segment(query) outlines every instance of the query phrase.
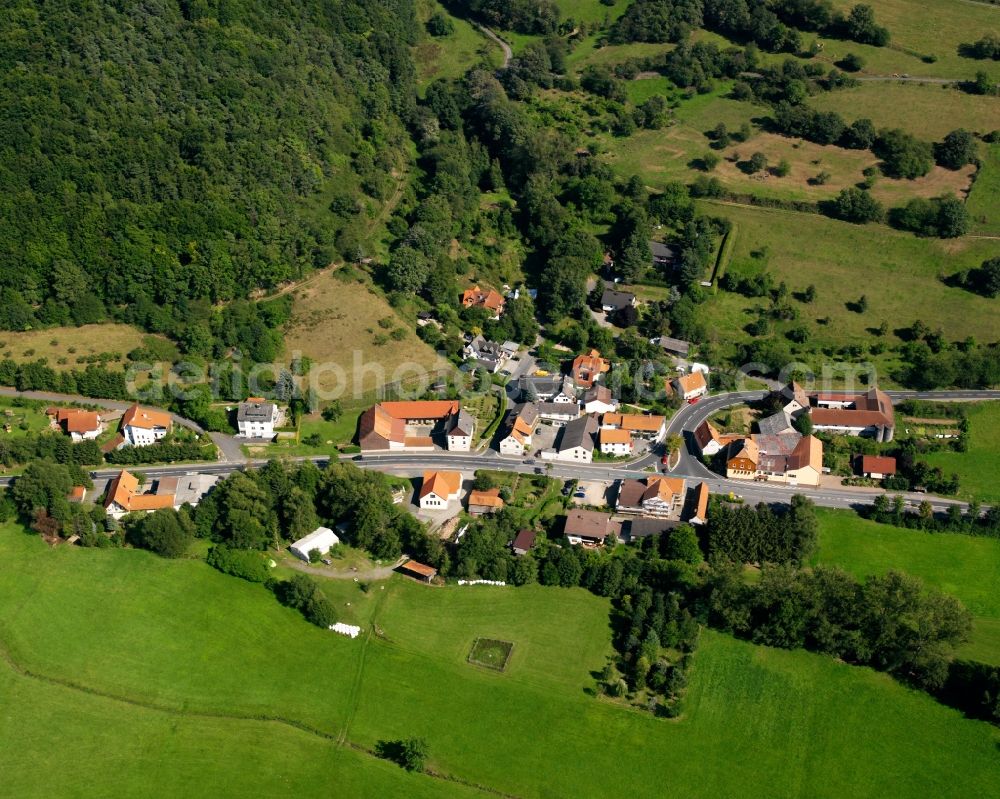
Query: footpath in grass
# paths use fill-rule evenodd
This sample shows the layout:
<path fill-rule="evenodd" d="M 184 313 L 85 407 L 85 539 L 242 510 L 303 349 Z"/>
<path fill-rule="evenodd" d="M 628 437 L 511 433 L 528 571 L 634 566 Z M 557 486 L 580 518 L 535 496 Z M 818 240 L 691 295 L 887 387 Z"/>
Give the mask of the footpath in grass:
<path fill-rule="evenodd" d="M 819 547 L 813 558 L 814 563 L 838 566 L 859 578 L 896 569 L 920 578 L 928 585 L 955 596 L 973 613 L 975 620 L 972 641 L 963 651 L 963 655 L 1000 663 L 1000 593 L 996 590 L 1000 582 L 1000 540 L 947 533 L 930 533 L 880 524 L 863 519 L 849 511 L 819 509 L 820 530 Z"/>
<path fill-rule="evenodd" d="M 970 431 L 967 452 L 944 451 L 929 454 L 925 459 L 933 466 L 938 466 L 947 474 L 958 473 L 960 482 L 960 495 L 966 498 L 974 498 L 988 502 L 1000 501 L 1000 402 L 984 402 L 969 409 Z"/>

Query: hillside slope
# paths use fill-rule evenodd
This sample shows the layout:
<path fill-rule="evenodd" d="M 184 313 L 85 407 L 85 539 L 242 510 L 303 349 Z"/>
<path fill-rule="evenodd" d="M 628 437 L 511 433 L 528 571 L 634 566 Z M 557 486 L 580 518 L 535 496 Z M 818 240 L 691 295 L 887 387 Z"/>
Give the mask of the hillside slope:
<path fill-rule="evenodd" d="M 287 0 L 153 0 L 141 4 L 23 0 L 1 0 L 0 13 L 6 21 L 0 36 L 0 180 L 5 187 L 0 206 L 0 328 L 101 321 L 109 315 L 168 333 L 190 315 L 190 301 L 221 302 L 296 277 L 358 243 L 351 225 L 358 224 L 367 204 L 376 204 L 393 191 L 392 172 L 408 159 L 402 123 L 415 97 L 409 45 L 417 35 L 411 0 Z"/>

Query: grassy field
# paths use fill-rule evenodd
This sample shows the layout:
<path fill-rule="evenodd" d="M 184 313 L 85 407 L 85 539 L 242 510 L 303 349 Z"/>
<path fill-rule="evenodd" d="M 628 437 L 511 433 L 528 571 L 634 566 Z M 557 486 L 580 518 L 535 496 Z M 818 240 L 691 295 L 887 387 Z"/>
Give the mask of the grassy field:
<path fill-rule="evenodd" d="M 871 574 L 881 574 L 893 568 L 919 577 L 929 585 L 955 596 L 966 605 L 975 617 L 972 639 L 961 654 L 1000 664 L 1000 597 L 995 589 L 1000 581 L 1000 540 L 951 534 L 934 534 L 879 524 L 862 519 L 852 512 L 820 509 L 820 546 L 812 562 L 839 566 L 859 578 Z"/>
<path fill-rule="evenodd" d="M 292 357 L 299 352 L 313 359 L 314 365 L 310 377 L 316 380 L 322 399 L 335 398 L 339 391 L 344 399 L 360 397 L 382 384 L 399 380 L 418 379 L 439 366 L 434 351 L 417 338 L 409 324 L 398 317 L 383 297 L 372 289 L 366 279 L 342 279 L 332 271 L 326 271 L 294 290 L 293 315 L 285 330 L 286 355 Z M 395 330 L 402 330 L 402 338 L 395 340 L 390 334 Z"/>
<path fill-rule="evenodd" d="M 966 202 L 966 206 L 972 220 L 972 234 L 1000 234 L 1000 144 L 995 143 L 986 148 L 982 148 L 982 165 Z"/>
<path fill-rule="evenodd" d="M 885 48 L 869 47 L 852 42 L 824 39 L 824 58 L 835 60 L 848 52 L 860 53 L 867 60 L 866 73 L 888 75 L 895 73 L 914 76 L 971 79 L 977 70 L 987 71 L 994 79 L 1000 76 L 1000 62 L 968 59 L 958 55 L 958 44 L 974 41 L 987 32 L 1000 30 L 1000 7 L 966 0 L 873 0 L 868 4 L 873 7 L 878 24 L 888 27 L 891 35 L 890 46 Z M 833 0 L 834 7 L 847 13 L 855 3 L 851 0 Z M 936 56 L 934 64 L 921 61 L 922 55 Z M 919 54 L 913 55 L 903 50 Z"/>
<path fill-rule="evenodd" d="M 821 93 L 809 98 L 808 105 L 822 111 L 835 111 L 849 122 L 862 117 L 870 118 L 877 127 L 899 127 L 920 138 L 930 141 L 940 141 L 947 133 L 960 127 L 985 134 L 1000 126 L 1000 98 L 975 96 L 950 87 L 928 84 L 893 82 L 865 82 L 856 87 Z"/>
<path fill-rule="evenodd" d="M 768 650 L 705 631 L 701 639 L 682 720 L 667 722 L 586 695 L 610 651 L 607 602 L 578 589 L 466 587 L 431 588 L 397 578 L 364 594 L 349 580 L 323 584 L 335 605 L 359 623 L 377 622 L 379 636 L 352 641 L 310 627 L 296 614 L 277 605 L 264 589 L 216 573 L 198 561 L 165 561 L 138 551 L 50 548 L 9 525 L 0 531 L 0 640 L 20 668 L 125 700 L 131 704 L 18 675 L 0 662 L 0 690 L 5 710 L 0 730 L 7 762 L 16 765 L 4 788 L 19 796 L 147 795 L 152 783 L 160 795 L 329 795 L 332 786 L 338 797 L 382 795 L 463 796 L 459 786 L 408 775 L 361 753 L 379 740 L 420 735 L 428 740 L 434 771 L 521 797 L 816 795 L 966 796 L 1000 780 L 995 753 L 1000 734 L 878 674 L 807 653 Z M 466 663 L 474 640 L 483 637 L 514 643 L 511 660 L 502 674 Z M 313 727 L 335 740 L 269 722 L 238 717 L 278 715 Z M 72 757 L 58 742 L 73 741 Z"/>
<path fill-rule="evenodd" d="M 849 344 L 869 345 L 874 339 L 867 328 L 876 328 L 885 320 L 891 328 L 906 327 L 919 318 L 932 328 L 941 328 L 948 339 L 959 340 L 971 335 L 984 342 L 1000 339 L 1000 318 L 988 299 L 943 284 L 938 277 L 977 265 L 996 252 L 996 242 L 969 238 L 953 241 L 922 239 L 882 226 L 856 226 L 817 215 L 704 201 L 700 207 L 708 214 L 728 217 L 740 226 L 734 247 L 733 263 L 750 260 L 752 252 L 765 252 L 767 267 L 777 281 L 785 281 L 792 293 L 815 284 L 818 298 L 811 304 L 794 303 L 800 312 L 800 320 L 778 324 L 777 330 L 805 324 L 812 337 L 800 351 L 807 352 Z M 761 302 L 721 291 L 706 303 L 704 317 L 709 330 L 726 331 L 723 347 L 734 339 L 734 334 L 755 317 L 751 312 Z M 847 304 L 857 301 L 861 294 L 866 294 L 870 308 L 863 314 L 848 309 Z M 891 365 L 885 356 L 877 361 L 886 366 Z M 890 334 L 886 340 L 889 345 L 897 341 Z"/>
<path fill-rule="evenodd" d="M 424 31 L 421 40 L 413 49 L 413 55 L 417 70 L 418 89 L 422 92 L 429 83 L 439 78 L 452 79 L 461 77 L 469 69 L 480 63 L 491 69 L 501 66 L 502 54 L 499 45 L 485 37 L 469 22 L 458 17 L 450 16 L 455 30 L 447 36 L 435 37 Z M 441 5 L 433 0 L 422 0 L 417 4 L 417 17 L 422 25 L 436 12 L 447 13 Z"/>
<path fill-rule="evenodd" d="M 4 795 L 22 797 L 116 797 L 325 796 L 355 796 L 470 797 L 482 795 L 477 790 L 409 773 L 391 764 L 282 724 L 167 712 L 126 703 L 21 676 L 0 663 L 0 698 L 5 710 L 0 725 L 0 745 L 5 753 Z"/>
<path fill-rule="evenodd" d="M 1000 402 L 980 403 L 970 410 L 969 418 L 971 426 L 968 450 L 962 453 L 953 451 L 932 453 L 925 458 L 932 465 L 941 467 L 947 474 L 958 473 L 960 480 L 960 493 L 963 497 L 974 498 L 990 502 L 1000 501 Z"/>
<path fill-rule="evenodd" d="M 161 346 L 167 344 L 166 339 L 158 336 L 151 336 L 129 325 L 108 323 L 87 325 L 79 327 L 58 327 L 20 332 L 0 331 L 0 356 L 20 362 L 36 361 L 44 358 L 50 367 L 59 370 L 74 368 L 84 369 L 88 356 L 95 356 L 107 353 L 116 356 L 108 359 L 110 363 L 124 362 L 126 353 L 142 345 L 146 339 L 157 339 Z"/>

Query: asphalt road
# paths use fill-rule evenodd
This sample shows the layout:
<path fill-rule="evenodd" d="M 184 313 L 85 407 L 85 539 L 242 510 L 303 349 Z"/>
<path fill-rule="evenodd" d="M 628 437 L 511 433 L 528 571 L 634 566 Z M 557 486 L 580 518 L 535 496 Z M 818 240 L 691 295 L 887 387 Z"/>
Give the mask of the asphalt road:
<path fill-rule="evenodd" d="M 881 492 L 861 489 L 816 488 L 727 479 L 709 470 L 700 460 L 693 445 L 693 432 L 702 421 L 725 407 L 762 399 L 765 391 L 727 393 L 705 397 L 695 404 L 682 407 L 668 424 L 668 434 L 682 434 L 687 445 L 671 475 L 706 482 L 713 493 L 733 493 L 749 503 L 787 503 L 792 493 L 803 494 L 822 507 L 855 508 L 871 504 Z M 662 448 L 628 464 L 612 463 L 577 464 L 537 461 L 528 464 L 525 459 L 500 456 L 494 449 L 475 454 L 442 451 L 430 453 L 390 453 L 340 456 L 340 460 L 353 461 L 357 466 L 407 476 L 416 476 L 426 469 L 450 469 L 470 472 L 479 469 L 492 469 L 527 473 L 541 473 L 557 479 L 608 480 L 647 477 L 651 468 L 659 469 Z M 262 466 L 267 460 L 248 460 L 154 466 L 139 469 L 151 478 L 182 475 L 195 472 L 226 475 L 238 470 Z M 910 398 L 955 401 L 1000 399 L 1000 391 L 949 391 L 927 392 L 888 392 L 895 401 Z M 929 495 L 912 493 L 903 495 L 913 506 L 928 500 L 934 509 L 942 512 L 952 505 L 967 507 L 963 502 Z M 107 479 L 117 473 L 118 469 L 102 469 L 91 473 L 95 481 Z M 299 461 L 310 460 L 322 467 L 331 459 L 327 456 L 292 458 Z M 65 401 L 69 398 L 59 395 L 36 396 L 47 401 Z M 81 398 L 74 400 L 109 407 L 107 402 Z M 14 478 L 0 478 L 0 486 L 10 485 Z"/>

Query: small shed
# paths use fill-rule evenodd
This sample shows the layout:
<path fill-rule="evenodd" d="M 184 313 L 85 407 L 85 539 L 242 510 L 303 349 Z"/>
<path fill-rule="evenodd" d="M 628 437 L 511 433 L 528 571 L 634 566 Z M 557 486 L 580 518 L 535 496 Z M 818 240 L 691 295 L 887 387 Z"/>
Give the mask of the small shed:
<path fill-rule="evenodd" d="M 437 569 L 411 559 L 399 566 L 399 570 L 403 573 L 416 579 L 429 583 L 437 574 Z"/>
<path fill-rule="evenodd" d="M 294 555 L 307 562 L 310 560 L 310 552 L 317 549 L 321 555 L 327 554 L 332 547 L 340 543 L 340 539 L 332 529 L 325 527 L 319 527 L 313 532 L 292 544 L 289 549 Z"/>

